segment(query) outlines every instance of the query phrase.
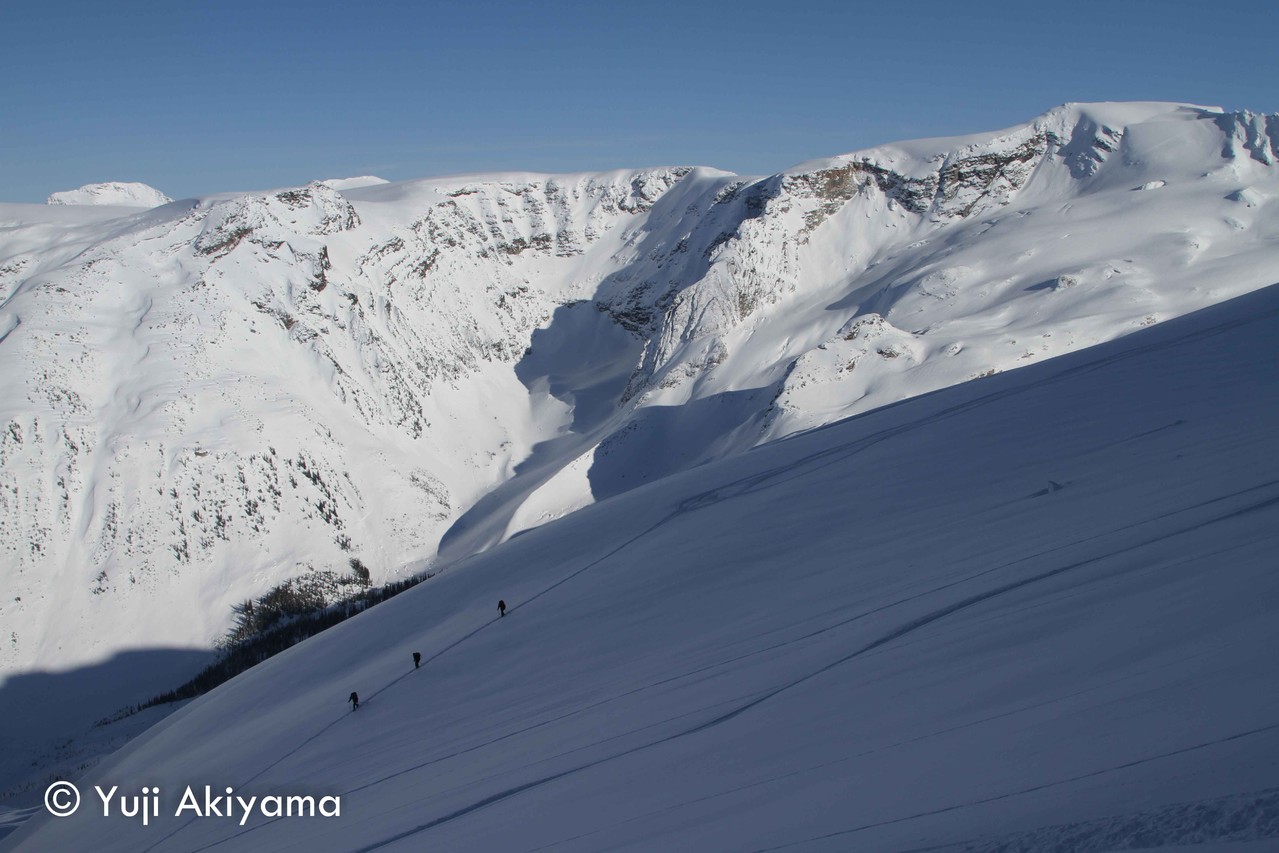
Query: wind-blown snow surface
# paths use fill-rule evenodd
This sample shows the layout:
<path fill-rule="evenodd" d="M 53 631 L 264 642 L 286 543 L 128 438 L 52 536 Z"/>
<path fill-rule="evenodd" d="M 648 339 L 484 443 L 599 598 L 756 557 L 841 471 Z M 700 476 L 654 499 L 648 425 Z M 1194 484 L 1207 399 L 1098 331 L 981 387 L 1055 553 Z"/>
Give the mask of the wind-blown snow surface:
<path fill-rule="evenodd" d="M 893 145 L 808 164 L 766 179 L 684 167 L 587 175 L 486 175 L 336 189 L 334 181 L 272 192 L 223 195 L 127 213 L 112 208 L 0 205 L 0 438 L 1 672 L 59 671 L 137 647 L 205 647 L 229 626 L 231 606 L 296 576 L 366 564 L 376 582 L 432 561 L 443 566 L 589 503 L 782 436 L 929 391 L 1094 344 L 1270 283 L 1279 264 L 1279 134 L 1275 118 L 1163 103 L 1064 106 L 1021 126 L 979 136 Z"/>
<path fill-rule="evenodd" d="M 1273 849 L 1279 842 L 1278 574 L 1279 462 L 1273 447 L 1279 416 L 1279 286 L 1078 353 L 912 400 L 659 481 L 524 534 L 259 666 L 167 718 L 81 782 L 87 802 L 73 818 L 29 825 L 10 838 L 11 850 L 928 850 L 1161 849 L 1202 842 L 1255 842 L 1193 849 Z M 172 818 L 182 786 L 208 784 L 246 796 L 302 793 L 342 795 L 339 819 Z M 102 815 L 90 785 L 161 786 L 163 807 L 155 825 Z M 365 700 L 354 714 L 342 702 L 352 689 Z M 512 605 L 504 619 L 493 610 L 499 596 Z"/>

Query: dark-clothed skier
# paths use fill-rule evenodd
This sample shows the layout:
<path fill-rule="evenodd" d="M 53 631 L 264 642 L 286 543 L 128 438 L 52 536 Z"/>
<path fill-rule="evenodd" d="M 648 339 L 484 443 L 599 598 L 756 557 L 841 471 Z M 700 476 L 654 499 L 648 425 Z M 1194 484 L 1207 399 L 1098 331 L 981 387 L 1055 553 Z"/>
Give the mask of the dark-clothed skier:
<path fill-rule="evenodd" d="M 348 701 L 352 704 L 353 710 L 358 709 L 359 705 L 359 700 L 357 692 L 353 691 L 350 695 Z"/>
<path fill-rule="evenodd" d="M 498 607 L 500 615 L 504 617 L 505 613 L 506 607 L 504 600 L 499 600 Z"/>
<path fill-rule="evenodd" d="M 413 660 L 415 669 L 420 668 L 421 656 L 420 652 L 413 652 Z"/>

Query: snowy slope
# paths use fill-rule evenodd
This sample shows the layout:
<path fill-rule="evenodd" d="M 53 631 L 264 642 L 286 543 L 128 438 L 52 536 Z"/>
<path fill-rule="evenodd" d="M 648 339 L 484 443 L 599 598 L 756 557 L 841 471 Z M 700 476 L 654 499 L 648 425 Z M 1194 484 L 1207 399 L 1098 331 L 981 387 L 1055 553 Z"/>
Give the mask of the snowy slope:
<path fill-rule="evenodd" d="M 88 184 L 76 189 L 52 193 L 45 203 L 52 205 L 102 205 L 153 208 L 174 201 L 158 190 L 145 184 L 136 182 L 108 182 Z"/>
<path fill-rule="evenodd" d="M 0 846 L 13 850 L 851 850 L 1166 849 L 1267 850 L 1279 842 L 1279 692 L 1275 660 L 1279 595 L 1279 461 L 1273 443 L 1279 416 L 1279 286 L 1096 347 L 898 404 L 653 483 L 524 534 L 260 666 L 169 717 L 80 782 L 88 799 L 74 818 L 34 820 Z M 251 795 L 341 795 L 340 818 L 172 817 L 186 784 Z M 161 787 L 162 816 L 150 825 L 102 813 L 90 786 Z M 352 689 L 365 699 L 354 715 L 342 702 Z M 493 610 L 499 596 L 513 606 L 502 619 Z"/>
<path fill-rule="evenodd" d="M 0 205 L 0 563 L 6 595 L 0 602 L 0 672 L 61 671 L 131 648 L 204 648 L 228 627 L 231 606 L 296 576 L 342 575 L 356 558 L 380 581 L 428 564 L 448 565 L 553 518 L 659 478 L 885 404 L 1095 344 L 1271 283 L 1279 260 L 1279 130 L 1273 117 L 1159 103 L 1063 106 L 1018 127 L 970 137 L 897 144 L 824 160 L 761 179 L 687 168 L 572 175 L 502 174 L 359 186 L 330 182 L 266 192 L 227 194 L 140 211 L 116 208 Z"/>

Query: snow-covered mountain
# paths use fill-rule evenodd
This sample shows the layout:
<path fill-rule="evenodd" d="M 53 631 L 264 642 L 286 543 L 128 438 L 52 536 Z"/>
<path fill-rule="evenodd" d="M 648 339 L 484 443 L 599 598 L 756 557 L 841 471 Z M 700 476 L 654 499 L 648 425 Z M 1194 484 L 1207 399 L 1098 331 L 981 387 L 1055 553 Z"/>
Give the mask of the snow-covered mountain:
<path fill-rule="evenodd" d="M 88 184 L 76 189 L 52 193 L 45 203 L 52 205 L 104 205 L 151 208 L 169 203 L 173 200 L 156 189 L 146 184 L 137 182 L 109 182 Z"/>
<path fill-rule="evenodd" d="M 1279 263 L 1279 118 L 1168 104 L 1066 105 L 1016 128 L 969 137 L 896 144 L 816 162 L 760 179 L 689 167 L 572 175 L 500 174 L 356 186 L 329 181 L 276 191 L 216 196 L 125 214 L 105 208 L 0 204 L 0 552 L 3 556 L 2 670 L 59 669 L 133 647 L 205 647 L 230 624 L 231 606 L 298 575 L 343 571 L 356 558 L 380 581 L 432 562 L 445 566 L 546 521 L 668 475 L 882 405 L 1089 346 L 1274 282 Z"/>
<path fill-rule="evenodd" d="M 355 176 L 357 177 L 325 179 L 319 182 L 336 190 L 344 190 L 390 183 L 385 179 L 374 176 Z"/>
<path fill-rule="evenodd" d="M 821 850 L 1266 852 L 1279 843 L 1279 692 L 1274 651 L 1279 645 L 1279 458 L 1273 451 L 1279 412 L 1279 285 L 1051 361 L 939 391 L 668 477 L 517 537 L 271 659 L 176 712 L 80 780 L 81 806 L 72 818 L 37 817 L 0 845 L 14 851 Z M 325 817 L 298 817 L 306 795 Z M 140 798 L 157 806 L 136 817 Z"/>

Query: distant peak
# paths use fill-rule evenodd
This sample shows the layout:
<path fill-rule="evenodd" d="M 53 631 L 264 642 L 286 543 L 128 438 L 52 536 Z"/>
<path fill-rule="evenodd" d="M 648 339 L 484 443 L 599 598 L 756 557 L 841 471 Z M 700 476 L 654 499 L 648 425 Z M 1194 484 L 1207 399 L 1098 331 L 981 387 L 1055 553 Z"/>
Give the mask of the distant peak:
<path fill-rule="evenodd" d="M 146 184 L 137 182 L 106 182 L 87 184 L 73 190 L 55 192 L 48 197 L 46 203 L 52 205 L 113 205 L 152 208 L 171 202 L 171 198 L 158 190 Z"/>

